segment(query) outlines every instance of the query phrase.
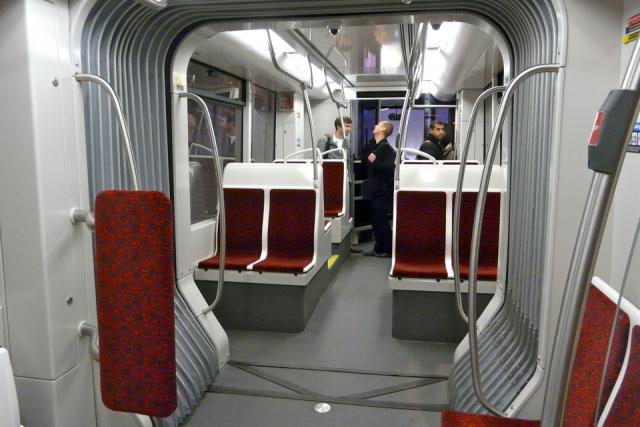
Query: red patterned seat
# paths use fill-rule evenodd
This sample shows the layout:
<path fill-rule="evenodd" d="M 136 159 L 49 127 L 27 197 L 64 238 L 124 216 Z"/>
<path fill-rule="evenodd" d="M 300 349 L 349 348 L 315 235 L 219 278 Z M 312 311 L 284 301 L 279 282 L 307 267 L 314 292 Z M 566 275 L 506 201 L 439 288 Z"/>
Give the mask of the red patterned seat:
<path fill-rule="evenodd" d="M 316 220 L 315 216 L 316 206 L 316 192 L 312 190 L 301 190 L 275 189 L 270 191 L 270 201 L 267 258 L 253 266 L 253 270 L 295 273 L 302 273 L 312 262 L 314 253 Z"/>
<path fill-rule="evenodd" d="M 446 236 L 446 192 L 399 191 L 397 195 L 395 257 L 395 263 L 392 270 L 392 277 L 447 278 L 447 274 L 445 262 Z"/>
<path fill-rule="evenodd" d="M 500 216 L 500 193 L 490 191 L 487 196 L 483 221 L 478 264 L 478 280 L 497 280 L 499 242 Z M 471 243 L 476 204 L 478 192 L 463 192 L 460 220 L 460 240 L 459 250 L 460 272 L 461 279 L 468 279 Z M 457 198 L 457 194 L 453 194 L 454 208 Z"/>
<path fill-rule="evenodd" d="M 564 426 L 592 426 L 595 415 L 600 381 L 607 349 L 609 336 L 616 309 L 615 303 L 593 285 L 590 288 L 571 377 L 564 420 Z M 622 366 L 626 350 L 630 323 L 628 315 L 620 310 L 612 345 L 604 386 L 602 406 L 606 403 L 606 397 L 610 395 Z M 539 425 L 539 421 L 532 421 L 446 411 L 441 416 L 441 426 L 532 426 Z M 625 417 L 633 416 L 637 422 L 639 413 L 637 408 L 638 394 L 637 377 L 631 376 L 635 380 L 628 383 L 630 391 L 626 394 L 631 398 L 632 405 L 624 404 L 625 399 L 620 399 L 620 416 Z M 632 418 L 616 418 L 611 410 L 608 420 L 628 420 Z M 627 422 L 613 423 L 609 425 L 632 425 Z"/>
<path fill-rule="evenodd" d="M 225 269 L 244 270 L 247 266 L 260 258 L 262 247 L 262 233 L 264 202 L 264 191 L 259 189 L 224 188 L 226 221 L 226 240 Z M 219 253 L 214 256 L 199 263 L 199 268 L 212 269 L 219 269 Z"/>
<path fill-rule="evenodd" d="M 324 217 L 337 217 L 344 213 L 344 161 L 324 161 L 323 166 L 324 207 Z"/>

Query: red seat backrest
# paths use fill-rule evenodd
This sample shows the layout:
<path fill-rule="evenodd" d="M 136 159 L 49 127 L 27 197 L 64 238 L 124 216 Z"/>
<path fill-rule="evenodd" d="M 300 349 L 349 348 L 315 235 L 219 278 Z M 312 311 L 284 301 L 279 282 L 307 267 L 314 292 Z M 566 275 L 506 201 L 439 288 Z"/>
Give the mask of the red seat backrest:
<path fill-rule="evenodd" d="M 496 192 L 489 192 L 487 196 L 481 234 L 478 264 L 478 280 L 495 280 L 497 275 L 498 256 L 499 246 L 500 214 L 501 194 Z M 460 219 L 459 255 L 461 275 L 462 279 L 467 279 L 469 266 L 472 234 L 478 192 L 463 192 Z M 454 209 L 457 202 L 457 194 L 453 193 Z"/>
<path fill-rule="evenodd" d="M 224 188 L 225 201 L 226 225 L 226 255 L 231 256 L 255 256 L 255 260 L 259 258 L 262 248 L 262 233 L 264 202 L 264 191 L 260 189 L 230 188 Z"/>
<path fill-rule="evenodd" d="M 314 190 L 271 189 L 270 194 L 270 204 L 268 238 L 268 257 L 284 257 L 294 255 L 298 257 L 312 257 L 314 252 L 316 195 Z"/>
<path fill-rule="evenodd" d="M 171 202 L 163 193 L 154 191 L 103 191 L 97 195 L 95 204 L 96 274 L 96 294 L 100 357 L 100 372 L 102 399 L 106 406 L 115 411 L 130 412 L 159 417 L 169 416 L 177 406 L 175 341 L 173 211 Z"/>
<path fill-rule="evenodd" d="M 607 349 L 609 336 L 617 305 L 592 284 L 590 288 L 581 328 L 580 335 L 572 370 L 564 420 L 566 426 L 584 426 L 593 425 L 598 396 L 599 387 Z M 622 366 L 626 349 L 629 330 L 629 318 L 624 312 L 620 311 L 615 333 L 603 390 L 602 406 L 604 406 Z"/>
<path fill-rule="evenodd" d="M 396 203 L 396 226 L 395 259 L 396 263 L 414 265 L 423 269 L 429 269 L 428 265 L 438 266 L 438 270 L 443 270 L 445 263 L 446 233 L 446 192 L 398 191 Z M 423 276 L 426 274 L 416 271 L 416 276 Z M 398 275 L 406 275 L 400 271 Z"/>
<path fill-rule="evenodd" d="M 343 212 L 344 192 L 344 162 L 340 161 L 324 161 L 323 166 L 324 207 L 324 217 L 335 217 L 341 212 Z"/>

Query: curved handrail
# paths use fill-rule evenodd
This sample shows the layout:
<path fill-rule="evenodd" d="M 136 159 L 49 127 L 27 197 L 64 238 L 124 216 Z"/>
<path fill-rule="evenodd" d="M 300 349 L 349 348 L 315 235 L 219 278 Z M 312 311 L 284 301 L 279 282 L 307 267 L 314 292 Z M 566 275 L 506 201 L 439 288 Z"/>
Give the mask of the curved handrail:
<path fill-rule="evenodd" d="M 214 151 L 211 149 L 203 145 L 196 143 L 192 143 L 189 148 L 189 155 L 193 154 L 191 152 L 193 147 L 200 148 L 205 150 L 212 154 L 214 154 Z"/>
<path fill-rule="evenodd" d="M 345 57 L 343 53 L 339 51 L 336 45 L 332 45 L 325 55 L 326 58 L 329 59 L 329 56 L 332 51 L 334 51 L 340 56 L 344 63 L 343 72 L 343 74 L 345 74 L 347 70 L 348 64 L 347 58 Z"/>
<path fill-rule="evenodd" d="M 313 148 L 308 148 L 296 151 L 296 152 L 291 153 L 283 158 L 284 163 L 286 163 L 288 159 L 290 159 L 301 154 L 303 154 L 311 151 L 312 150 L 316 151 L 316 158 L 311 160 L 313 162 L 319 163 L 321 165 L 323 161 L 322 157 L 320 154 L 320 149 L 316 147 L 311 147 Z"/>
<path fill-rule="evenodd" d="M 469 123 L 469 128 L 466 135 L 460 160 L 460 165 L 457 183 L 456 193 L 458 200 L 454 207 L 452 246 L 452 261 L 454 273 L 454 285 L 458 312 L 465 322 L 469 321 L 462 305 L 459 253 L 459 238 L 461 207 L 461 196 L 462 192 L 467 159 L 469 151 L 471 138 L 475 125 L 475 118 L 481 104 L 486 98 L 495 93 L 504 91 L 507 86 L 494 86 L 481 93 L 473 105 Z"/>
<path fill-rule="evenodd" d="M 425 158 L 438 164 L 438 161 L 431 155 L 420 150 L 406 147 L 400 149 L 403 154 L 409 153 L 418 155 Z"/>
<path fill-rule="evenodd" d="M 424 41 L 426 36 L 425 23 L 420 23 L 417 30 L 416 37 L 411 50 L 409 68 L 407 89 L 402 110 L 399 128 L 399 138 L 395 161 L 395 180 L 399 180 L 399 169 L 401 157 L 400 150 L 405 144 L 408 128 L 409 117 L 411 109 L 416 93 L 422 82 L 422 74 L 424 67 Z"/>
<path fill-rule="evenodd" d="M 99 361 L 99 342 L 98 327 L 86 321 L 81 321 L 78 326 L 78 335 L 81 337 L 89 337 L 90 341 L 89 348 L 89 352 L 91 356 L 95 361 Z"/>
<path fill-rule="evenodd" d="M 341 102 L 335 99 L 334 95 L 329 83 L 327 74 L 326 69 L 322 69 L 325 77 L 325 85 L 328 91 L 330 98 L 338 107 L 338 109 L 342 108 L 346 109 L 347 108 L 345 92 L 344 91 L 344 86 L 341 82 L 341 89 L 345 102 Z M 344 130 L 344 125 L 343 128 Z"/>
<path fill-rule="evenodd" d="M 218 226 L 220 231 L 219 240 L 219 273 L 218 284 L 214 301 L 199 314 L 205 315 L 214 310 L 221 299 L 224 283 L 225 262 L 226 242 L 226 220 L 223 185 L 222 174 L 216 138 L 209 110 L 203 99 L 197 95 L 189 92 L 179 93 L 179 97 L 189 99 L 197 103 L 202 110 L 210 137 L 212 145 L 213 163 L 217 181 L 218 205 Z"/>
<path fill-rule="evenodd" d="M 117 95 L 110 84 L 105 80 L 97 75 L 84 73 L 76 73 L 73 77 L 80 82 L 86 81 L 95 83 L 103 87 L 107 92 L 112 102 L 115 109 L 122 134 L 131 176 L 132 180 L 132 186 L 135 191 L 139 190 L 139 177 L 135 161 L 129 133 L 120 101 Z"/>
<path fill-rule="evenodd" d="M 344 148 L 332 148 L 334 149 L 330 149 L 323 152 L 320 152 L 320 156 L 323 157 L 328 154 L 335 152 L 342 152 L 343 159 L 347 160 L 347 150 Z"/>
<path fill-rule="evenodd" d="M 557 72 L 564 66 L 557 64 L 545 64 L 531 67 L 525 70 L 516 77 L 509 84 L 501 102 L 495 125 L 493 129 L 489 153 L 484 165 L 475 212 L 474 225 L 472 234 L 469 273 L 469 290 L 468 294 L 469 304 L 468 328 L 469 332 L 469 346 L 473 384 L 476 395 L 483 406 L 493 414 L 504 417 L 506 415 L 490 403 L 482 391 L 478 363 L 478 354 L 476 306 L 477 274 L 480 238 L 482 227 L 482 223 L 492 167 L 498 147 L 498 142 L 510 102 L 517 87 L 526 79 L 534 75 L 547 72 Z"/>

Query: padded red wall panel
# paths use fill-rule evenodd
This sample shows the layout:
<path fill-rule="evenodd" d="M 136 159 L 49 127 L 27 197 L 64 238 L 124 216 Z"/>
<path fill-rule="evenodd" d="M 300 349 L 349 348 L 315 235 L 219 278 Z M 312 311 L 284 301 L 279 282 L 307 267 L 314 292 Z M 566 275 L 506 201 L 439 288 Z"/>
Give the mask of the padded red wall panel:
<path fill-rule="evenodd" d="M 112 410 L 136 413 L 159 417 L 169 416 L 176 407 L 177 401 L 175 348 L 173 222 L 171 201 L 162 193 L 153 191 L 102 191 L 96 198 L 95 210 L 96 228 L 96 294 L 99 336 L 101 389 L 103 402 Z"/>

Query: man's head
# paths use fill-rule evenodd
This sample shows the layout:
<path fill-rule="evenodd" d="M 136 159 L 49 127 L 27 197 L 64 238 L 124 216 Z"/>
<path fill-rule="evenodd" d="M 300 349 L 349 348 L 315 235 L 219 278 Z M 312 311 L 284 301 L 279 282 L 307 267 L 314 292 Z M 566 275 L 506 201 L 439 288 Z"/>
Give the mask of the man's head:
<path fill-rule="evenodd" d="M 344 125 L 345 129 L 343 131 L 341 121 L 339 117 L 334 121 L 335 131 L 336 136 L 340 138 L 344 138 L 345 134 L 345 130 L 347 135 L 351 134 L 352 128 L 352 121 L 350 117 L 345 116 L 344 118 L 343 116 Z"/>
<path fill-rule="evenodd" d="M 235 135 L 235 115 L 232 111 L 224 112 L 217 116 L 218 122 L 219 127 L 228 135 Z"/>
<path fill-rule="evenodd" d="M 439 120 L 435 120 L 430 123 L 429 129 L 429 133 L 438 139 L 440 139 L 444 138 L 445 134 L 445 123 Z"/>
<path fill-rule="evenodd" d="M 387 121 L 380 121 L 374 128 L 373 132 L 374 138 L 378 141 L 382 140 L 382 139 L 387 137 L 392 134 L 393 130 L 393 126 L 391 122 Z"/>

